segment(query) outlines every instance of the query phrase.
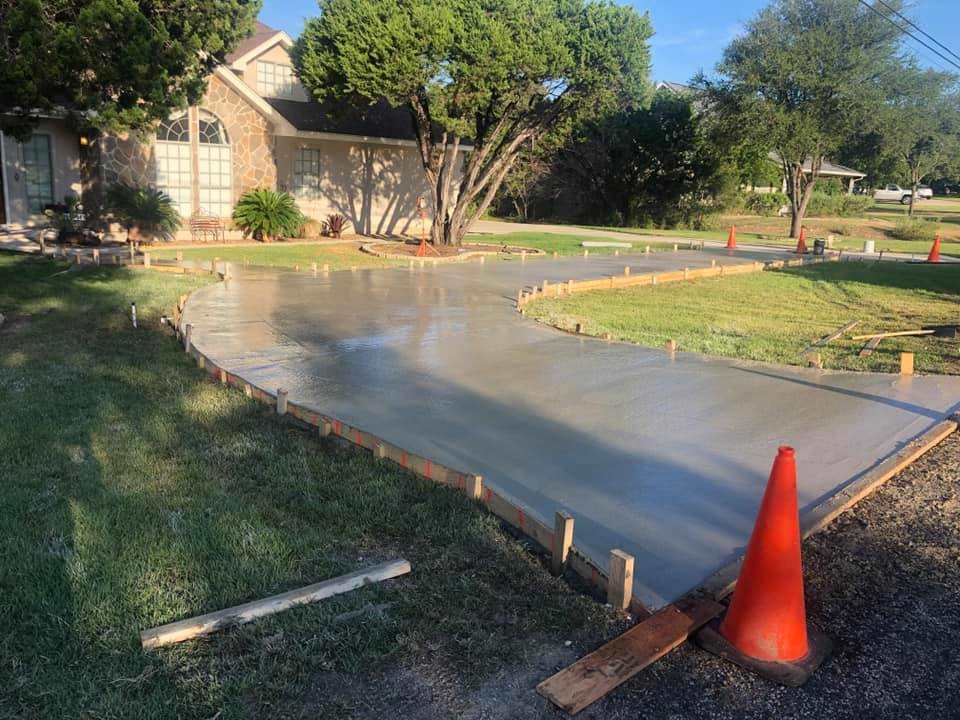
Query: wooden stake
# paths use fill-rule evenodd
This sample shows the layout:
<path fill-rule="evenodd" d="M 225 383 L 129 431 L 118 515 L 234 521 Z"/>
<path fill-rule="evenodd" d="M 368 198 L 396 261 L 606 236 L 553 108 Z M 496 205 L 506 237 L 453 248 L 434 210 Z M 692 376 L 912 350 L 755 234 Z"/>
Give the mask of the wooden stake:
<path fill-rule="evenodd" d="M 617 548 L 610 552 L 609 580 L 607 597 L 609 602 L 615 609 L 624 610 L 629 608 L 632 597 L 634 562 L 634 557 Z"/>
<path fill-rule="evenodd" d="M 209 634 L 225 628 L 242 624 L 298 606 L 311 603 L 381 581 L 409 573 L 412 569 L 408 561 L 401 559 L 392 561 L 295 590 L 189 619 L 142 631 L 140 635 L 142 647 L 148 649 L 180 642 Z"/>
<path fill-rule="evenodd" d="M 679 245 L 675 244 L 673 246 L 673 252 L 677 252 L 678 250 L 678 246 Z"/>
<path fill-rule="evenodd" d="M 555 513 L 554 538 L 551 561 L 551 567 L 554 575 L 559 576 L 564 572 L 573 538 L 574 518 L 562 510 Z"/>
<path fill-rule="evenodd" d="M 281 388 L 277 390 L 277 400 L 276 407 L 278 415 L 285 415 L 287 412 L 287 407 L 288 391 Z"/>
<path fill-rule="evenodd" d="M 325 274 L 329 273 L 329 264 L 324 264 L 322 267 L 322 272 Z"/>
<path fill-rule="evenodd" d="M 183 252 L 179 250 L 176 253 L 176 262 L 178 263 L 182 263 L 183 261 Z"/>
<path fill-rule="evenodd" d="M 322 421 L 319 426 L 319 434 L 321 438 L 325 438 L 330 436 L 332 432 L 332 424 L 326 421 Z"/>
<path fill-rule="evenodd" d="M 666 342 L 665 347 L 666 351 L 671 355 L 673 355 L 676 353 L 677 345 L 676 341 L 674 339 L 670 339 Z"/>
<path fill-rule="evenodd" d="M 914 375 L 914 353 L 910 352 L 902 352 L 900 356 L 900 374 L 905 376 Z"/>
<path fill-rule="evenodd" d="M 581 323 L 576 323 L 575 328 L 575 333 L 578 334 L 582 334 L 583 330 L 583 324 Z"/>
<path fill-rule="evenodd" d="M 151 261 L 150 254 L 145 252 L 143 256 L 144 260 L 144 267 L 146 268 L 150 268 L 151 266 Z"/>
<path fill-rule="evenodd" d="M 583 257 L 586 258 L 588 257 L 589 253 L 589 251 L 585 249 L 583 252 Z"/>
<path fill-rule="evenodd" d="M 464 493 L 470 498 L 474 500 L 478 500 L 482 497 L 483 487 L 483 480 L 481 475 L 467 475 L 465 479 Z"/>
<path fill-rule="evenodd" d="M 192 339 L 192 331 L 193 325 L 188 323 L 185 327 L 184 335 L 184 339 L 185 351 L 188 355 L 191 351 Z"/>
<path fill-rule="evenodd" d="M 93 251 L 93 256 L 94 262 L 97 266 L 101 265 L 100 251 L 98 248 L 94 248 Z"/>
<path fill-rule="evenodd" d="M 228 383 L 228 378 L 227 373 L 222 367 L 219 371 L 219 378 L 222 385 L 226 386 Z"/>
<path fill-rule="evenodd" d="M 647 255 L 651 254 L 650 253 L 650 246 L 646 244 L 644 253 Z"/>
<path fill-rule="evenodd" d="M 625 266 L 624 269 L 624 276 L 629 276 L 631 271 L 631 270 L 630 266 Z"/>

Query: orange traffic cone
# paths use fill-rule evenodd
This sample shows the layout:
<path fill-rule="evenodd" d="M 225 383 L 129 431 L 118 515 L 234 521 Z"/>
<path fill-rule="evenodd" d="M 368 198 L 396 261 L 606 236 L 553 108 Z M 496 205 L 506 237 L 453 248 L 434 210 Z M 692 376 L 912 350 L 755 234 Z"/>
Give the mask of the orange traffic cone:
<path fill-rule="evenodd" d="M 730 229 L 726 246 L 727 249 L 732 250 L 736 249 L 736 228 L 734 224 Z"/>
<path fill-rule="evenodd" d="M 927 259 L 927 263 L 940 263 L 940 252 L 941 238 L 939 232 L 935 237 L 934 242 Z"/>
<path fill-rule="evenodd" d="M 706 649 L 782 684 L 792 686 L 802 685 L 822 662 L 831 649 L 831 640 L 806 624 L 794 450 L 789 447 L 780 447 L 772 469 L 729 608 L 722 622 L 709 625 L 698 635 L 698 642 Z"/>
<path fill-rule="evenodd" d="M 801 228 L 795 252 L 798 254 L 807 254 L 807 247 L 805 241 L 805 229 L 802 225 Z"/>

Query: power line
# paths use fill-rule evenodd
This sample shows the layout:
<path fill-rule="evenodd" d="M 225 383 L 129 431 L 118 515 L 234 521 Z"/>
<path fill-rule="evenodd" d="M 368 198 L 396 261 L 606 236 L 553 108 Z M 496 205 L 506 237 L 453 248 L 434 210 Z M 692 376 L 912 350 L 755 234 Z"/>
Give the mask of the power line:
<path fill-rule="evenodd" d="M 948 47 L 941 43 L 907 17 L 888 4 L 885 0 L 876 0 L 876 2 L 882 5 L 894 15 L 952 56 L 960 62 L 960 55 L 954 52 Z"/>
<path fill-rule="evenodd" d="M 896 22 L 890 17 L 886 15 L 865 0 L 857 0 L 864 6 L 891 24 L 898 30 L 912 39 L 933 53 L 953 67 L 960 71 L 960 63 L 957 62 L 946 56 L 917 37 Z"/>

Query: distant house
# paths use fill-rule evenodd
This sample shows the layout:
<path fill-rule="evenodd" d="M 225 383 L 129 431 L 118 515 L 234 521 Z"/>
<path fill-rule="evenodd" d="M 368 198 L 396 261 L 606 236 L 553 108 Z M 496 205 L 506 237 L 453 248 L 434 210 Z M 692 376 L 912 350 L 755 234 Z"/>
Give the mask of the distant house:
<path fill-rule="evenodd" d="M 835 178 L 844 183 L 848 193 L 853 193 L 855 184 L 867 175 L 864 173 L 825 159 L 818 175 L 823 178 Z M 691 86 L 667 81 L 658 81 L 655 86 L 658 91 L 665 90 L 683 96 L 691 96 L 696 95 L 697 89 Z M 780 156 L 772 150 L 769 154 L 769 158 L 779 169 L 781 165 Z M 804 164 L 804 173 L 808 175 L 812 172 L 812 161 L 808 158 Z M 781 191 L 786 192 L 786 179 L 782 179 Z"/>
<path fill-rule="evenodd" d="M 168 193 L 184 218 L 199 213 L 228 218 L 240 194 L 254 187 L 268 187 L 291 191 L 306 215 L 319 219 L 334 211 L 346 215 L 359 233 L 406 233 L 418 219 L 417 196 L 429 197 L 411 118 L 405 110 L 381 103 L 364 112 L 351 111 L 334 117 L 329 109 L 311 100 L 297 78 L 289 54 L 293 41 L 284 33 L 258 22 L 255 33 L 244 41 L 210 77 L 206 94 L 197 105 L 174 114 L 147 136 L 130 134 L 86 138 L 69 129 L 61 117 L 43 117 L 32 136 L 24 142 L 0 136 L 3 201 L 0 223 L 27 226 L 42 222 L 44 206 L 63 201 L 65 195 L 91 196 L 99 186 L 118 181 L 158 187 Z"/>
<path fill-rule="evenodd" d="M 852 194 L 856 183 L 866 177 L 865 173 L 853 169 L 824 159 L 819 172 L 819 178 L 835 178 L 840 180 L 846 187 L 848 194 Z M 781 164 L 780 156 L 772 150 L 767 157 L 780 168 Z M 812 171 L 812 161 L 809 157 L 803 164 L 803 171 L 805 175 L 810 175 Z M 782 191 L 786 193 L 786 180 L 785 177 L 782 181 Z"/>

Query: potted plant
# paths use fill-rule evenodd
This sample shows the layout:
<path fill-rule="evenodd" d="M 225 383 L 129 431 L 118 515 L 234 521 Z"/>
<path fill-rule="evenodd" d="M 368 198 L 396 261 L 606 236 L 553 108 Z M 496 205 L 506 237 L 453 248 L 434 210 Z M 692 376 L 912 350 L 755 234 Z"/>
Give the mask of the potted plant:
<path fill-rule="evenodd" d="M 108 189 L 106 199 L 106 208 L 116 220 L 126 228 L 129 241 L 136 244 L 141 241 L 150 242 L 156 239 L 169 240 L 180 227 L 181 219 L 171 198 L 161 190 L 151 187 L 141 187 L 117 183 Z"/>
<path fill-rule="evenodd" d="M 233 214 L 233 221 L 246 237 L 252 237 L 258 241 L 269 242 L 277 238 L 295 236 L 304 225 L 306 219 L 297 206 L 294 199 L 289 193 L 263 188 L 256 188 L 243 194 L 235 207 Z"/>

